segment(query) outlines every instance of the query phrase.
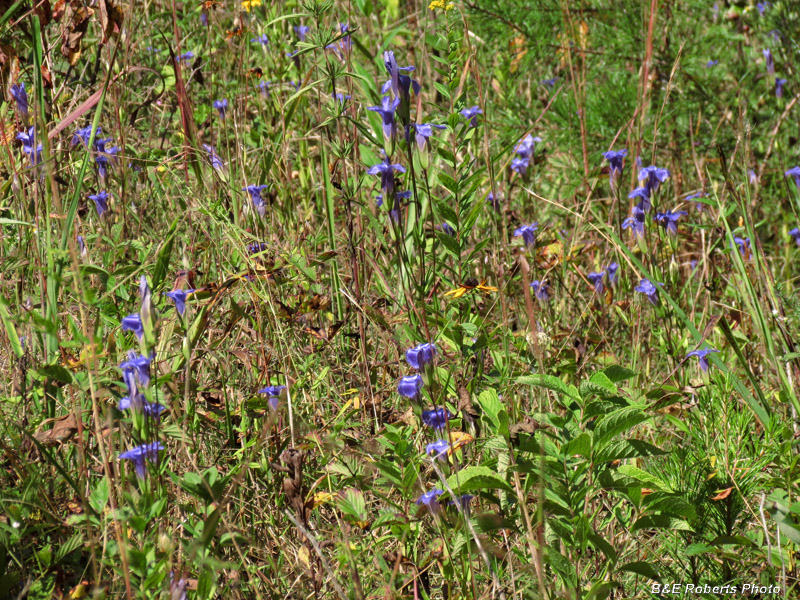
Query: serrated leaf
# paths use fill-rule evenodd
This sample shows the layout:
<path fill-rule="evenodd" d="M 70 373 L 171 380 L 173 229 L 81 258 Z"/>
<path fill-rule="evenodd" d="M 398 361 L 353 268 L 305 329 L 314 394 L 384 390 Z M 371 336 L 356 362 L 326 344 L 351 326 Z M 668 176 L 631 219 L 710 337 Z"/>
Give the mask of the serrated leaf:
<path fill-rule="evenodd" d="M 471 492 L 498 489 L 502 489 L 509 492 L 513 492 L 513 488 L 497 473 L 487 467 L 481 466 L 469 466 L 453 474 L 447 479 L 447 483 L 457 494 L 461 494 Z"/>
<path fill-rule="evenodd" d="M 632 378 L 636 373 L 630 369 L 617 365 L 612 365 L 602 370 L 602 372 L 611 382 L 615 383 Z"/>
<path fill-rule="evenodd" d="M 579 400 L 580 396 L 577 389 L 573 386 L 567 384 L 555 376 L 540 374 L 522 376 L 517 378 L 517 383 L 525 385 L 532 385 L 549 389 L 555 391 L 568 398 L 575 400 Z"/>
<path fill-rule="evenodd" d="M 642 410 L 641 406 L 630 406 L 619 409 L 608 414 L 602 418 L 594 430 L 595 450 L 598 451 L 615 437 L 620 434 L 629 432 L 636 426 L 649 418 Z"/>
<path fill-rule="evenodd" d="M 669 485 L 659 478 L 633 465 L 620 465 L 617 470 L 619 473 L 637 480 L 646 486 L 658 489 L 659 490 L 672 493 L 673 491 Z"/>
<path fill-rule="evenodd" d="M 592 395 L 596 395 L 602 398 L 605 398 L 617 395 L 618 391 L 615 385 L 601 372 L 596 372 L 587 380 L 582 381 L 579 389 L 581 397 L 585 400 Z"/>
<path fill-rule="evenodd" d="M 594 459 L 596 463 L 602 463 L 611 461 L 662 455 L 667 454 L 667 452 L 645 441 L 633 439 L 628 439 L 624 440 L 612 441 L 595 454 Z"/>

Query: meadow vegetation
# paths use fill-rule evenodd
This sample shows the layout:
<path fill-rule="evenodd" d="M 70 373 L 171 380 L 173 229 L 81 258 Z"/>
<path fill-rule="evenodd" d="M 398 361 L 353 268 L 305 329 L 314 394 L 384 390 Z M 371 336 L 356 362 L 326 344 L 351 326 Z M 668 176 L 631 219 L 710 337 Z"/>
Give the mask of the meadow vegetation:
<path fill-rule="evenodd" d="M 798 597 L 800 301 L 796 292 L 800 249 L 799 6 L 790 0 L 246 0 L 242 1 L 0 0 L 0 536 L 0 597 L 24 599 L 468 599 L 583 599 L 664 597 L 654 585 L 692 584 L 697 598 L 750 590 L 752 597 Z"/>

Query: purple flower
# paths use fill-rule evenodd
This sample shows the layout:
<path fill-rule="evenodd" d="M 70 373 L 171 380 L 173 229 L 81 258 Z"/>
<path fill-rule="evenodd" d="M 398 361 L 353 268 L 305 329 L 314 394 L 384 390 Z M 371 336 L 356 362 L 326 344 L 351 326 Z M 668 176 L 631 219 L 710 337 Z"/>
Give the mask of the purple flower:
<path fill-rule="evenodd" d="M 207 144 L 203 144 L 202 147 L 207 152 L 209 161 L 214 169 L 221 169 L 225 166 L 221 158 L 216 152 L 214 147 Z"/>
<path fill-rule="evenodd" d="M 258 87 L 262 96 L 264 97 L 268 97 L 269 96 L 269 92 L 270 82 L 268 81 L 263 80 L 259 83 Z"/>
<path fill-rule="evenodd" d="M 96 151 L 95 161 L 98 168 L 98 173 L 101 178 L 106 178 L 108 167 L 115 162 L 116 156 L 121 150 L 118 146 L 114 146 L 106 147 L 109 143 L 113 142 L 113 138 L 101 138 L 95 137 L 95 153 Z"/>
<path fill-rule="evenodd" d="M 332 98 L 341 105 L 345 105 L 346 101 L 351 99 L 351 95 L 347 95 L 340 93 L 333 94 L 332 92 Z"/>
<path fill-rule="evenodd" d="M 119 411 L 130 410 L 140 411 L 146 416 L 152 418 L 157 422 L 160 420 L 160 414 L 165 410 L 165 406 L 159 403 L 146 401 L 142 398 L 131 400 L 131 397 L 124 397 L 119 400 L 118 407 Z"/>
<path fill-rule="evenodd" d="M 490 192 L 487 196 L 486 200 L 491 206 L 494 210 L 499 212 L 501 208 L 501 202 L 500 198 L 495 197 L 494 193 Z"/>
<path fill-rule="evenodd" d="M 783 90 L 784 86 L 787 82 L 787 80 L 782 78 L 777 78 L 775 83 L 776 85 L 776 90 L 775 90 L 777 98 L 781 98 L 783 94 Z"/>
<path fill-rule="evenodd" d="M 309 26 L 299 25 L 293 28 L 295 33 L 300 41 L 305 41 L 307 32 L 309 31 Z"/>
<path fill-rule="evenodd" d="M 25 117 L 29 117 L 29 112 L 28 97 L 26 91 L 25 84 L 22 82 L 12 85 L 10 89 L 10 93 L 15 102 L 20 113 Z"/>
<path fill-rule="evenodd" d="M 437 489 L 433 489 L 422 494 L 415 502 L 418 506 L 423 506 L 431 512 L 438 512 L 441 507 L 438 501 L 438 497 L 442 495 L 444 491 Z"/>
<path fill-rule="evenodd" d="M 543 80 L 539 83 L 548 87 L 553 88 L 559 78 L 558 76 L 552 78 Z"/>
<path fill-rule="evenodd" d="M 694 356 L 698 358 L 700 367 L 703 372 L 707 372 L 709 368 L 709 360 L 708 358 L 709 354 L 721 352 L 713 348 L 705 348 L 707 349 L 697 350 L 690 352 L 686 355 L 687 360 L 690 357 Z"/>
<path fill-rule="evenodd" d="M 611 178 L 613 182 L 615 175 L 621 175 L 623 168 L 623 159 L 629 154 L 627 149 L 616 151 L 608 151 L 603 154 L 603 157 L 609 162 Z"/>
<path fill-rule="evenodd" d="M 619 266 L 617 262 L 612 262 L 606 267 L 605 271 L 608 277 L 608 282 L 610 286 L 615 286 L 618 276 L 618 270 Z"/>
<path fill-rule="evenodd" d="M 514 231 L 514 237 L 522 237 L 524 242 L 528 246 L 532 246 L 535 242 L 535 235 L 538 228 L 538 221 L 528 225 L 521 226 Z"/>
<path fill-rule="evenodd" d="M 526 157 L 513 158 L 510 166 L 511 170 L 516 172 L 523 177 L 526 174 L 527 168 L 529 165 L 530 159 Z"/>
<path fill-rule="evenodd" d="M 477 127 L 477 116 L 484 113 L 477 105 L 470 108 L 465 108 L 460 111 L 461 116 L 469 120 L 470 127 Z"/>
<path fill-rule="evenodd" d="M 263 219 L 266 209 L 266 204 L 262 196 L 262 192 L 268 188 L 268 185 L 249 185 L 242 189 L 243 191 L 247 191 L 255 208 Z"/>
<path fill-rule="evenodd" d="M 83 237 L 84 236 L 78 235 L 77 238 L 80 254 L 82 256 L 86 256 L 87 252 L 87 248 Z"/>
<path fill-rule="evenodd" d="M 603 280 L 605 275 L 605 271 L 600 271 L 598 272 L 594 272 L 587 274 L 587 279 L 594 285 L 594 289 L 595 293 L 600 294 L 604 291 Z"/>
<path fill-rule="evenodd" d="M 644 237 L 645 219 L 645 211 L 637 205 L 633 207 L 631 216 L 625 219 L 622 224 L 622 229 L 626 229 L 631 228 L 634 236 L 640 239 Z"/>
<path fill-rule="evenodd" d="M 795 166 L 785 172 L 785 176 L 787 177 L 791 176 L 794 180 L 796 187 L 800 188 L 800 166 Z"/>
<path fill-rule="evenodd" d="M 425 146 L 427 141 L 431 136 L 434 128 L 442 130 L 446 129 L 446 126 L 442 125 L 421 123 L 414 125 L 415 133 L 415 137 L 419 150 L 422 150 Z"/>
<path fill-rule="evenodd" d="M 734 242 L 738 248 L 742 258 L 746 257 L 750 250 L 751 244 L 749 237 L 744 239 L 738 236 L 734 236 Z"/>
<path fill-rule="evenodd" d="M 123 317 L 121 322 L 122 330 L 125 331 L 130 331 L 134 332 L 138 339 L 141 340 L 144 332 L 142 321 L 140 316 L 137 312 Z"/>
<path fill-rule="evenodd" d="M 367 170 L 367 174 L 372 175 L 381 175 L 381 187 L 387 197 L 391 197 L 394 191 L 394 172 L 405 173 L 406 171 L 402 165 L 390 162 L 389 158 L 385 157 L 383 161 Z"/>
<path fill-rule="evenodd" d="M 195 56 L 193 52 L 191 51 L 187 51 L 187 52 L 178 56 L 177 59 L 179 61 L 187 61 L 191 60 Z"/>
<path fill-rule="evenodd" d="M 213 108 L 218 110 L 219 115 L 220 119 L 224 121 L 226 117 L 226 113 L 228 105 L 228 100 L 223 98 L 224 99 L 215 100 L 213 103 Z"/>
<path fill-rule="evenodd" d="M 765 57 L 766 65 L 767 70 L 768 74 L 773 75 L 775 71 L 774 64 L 774 58 L 769 48 L 765 48 L 762 52 L 763 56 Z"/>
<path fill-rule="evenodd" d="M 768 8 L 772 6 L 771 2 L 766 1 L 764 2 L 758 2 L 756 6 L 758 11 L 759 11 L 760 16 L 763 16 L 765 12 Z"/>
<path fill-rule="evenodd" d="M 635 189 L 629 193 L 628 198 L 631 199 L 639 198 L 641 199 L 638 205 L 637 205 L 642 211 L 646 213 L 650 210 L 652 205 L 651 203 L 649 190 L 645 187 L 641 187 Z"/>
<path fill-rule="evenodd" d="M 544 281 L 535 280 L 530 283 L 530 287 L 532 288 L 537 299 L 541 301 L 549 301 L 551 297 L 549 293 L 550 291 L 550 286 L 548 282 Z"/>
<path fill-rule="evenodd" d="M 248 245 L 246 249 L 248 254 L 252 255 L 258 253 L 265 251 L 268 247 L 267 243 L 261 242 L 255 242 Z"/>
<path fill-rule="evenodd" d="M 167 296 L 174 302 L 176 309 L 180 316 L 184 315 L 186 307 L 186 302 L 188 295 L 194 293 L 195 289 L 188 289 L 184 290 L 178 289 L 164 294 Z"/>
<path fill-rule="evenodd" d="M 396 133 L 395 112 L 400 103 L 400 99 L 396 97 L 393 101 L 389 95 L 383 97 L 381 106 L 377 106 L 367 107 L 367 110 L 377 112 L 381 115 L 383 123 L 383 132 L 386 139 L 390 140 L 394 139 Z"/>
<path fill-rule="evenodd" d="M 800 247 L 800 228 L 794 228 L 788 232 L 788 235 L 793 238 L 796 243 L 797 246 Z"/>
<path fill-rule="evenodd" d="M 539 136 L 534 137 L 530 133 L 518 143 L 514 151 L 521 157 L 530 159 L 534 152 L 536 143 L 543 141 Z"/>
<path fill-rule="evenodd" d="M 42 162 L 43 145 L 41 143 L 37 144 L 36 139 L 35 127 L 29 127 L 27 132 L 18 132 L 16 135 L 16 139 L 22 142 L 23 151 L 30 161 L 33 167 Z"/>
<path fill-rule="evenodd" d="M 660 212 L 656 214 L 655 221 L 666 229 L 667 233 L 672 236 L 677 236 L 677 223 L 679 218 L 688 214 L 686 211 L 667 211 L 662 213 Z"/>
<path fill-rule="evenodd" d="M 413 348 L 408 349 L 406 352 L 406 359 L 409 365 L 414 369 L 421 370 L 425 368 L 425 366 L 432 363 L 437 352 L 434 344 L 430 343 L 422 343 Z"/>
<path fill-rule="evenodd" d="M 758 178 L 756 173 L 753 169 L 749 169 L 748 171 L 749 183 L 752 185 L 756 185 L 758 182 Z"/>
<path fill-rule="evenodd" d="M 420 92 L 420 86 L 418 82 L 407 75 L 401 74 L 400 71 L 410 72 L 415 70 L 415 66 L 398 67 L 393 51 L 384 51 L 384 65 L 390 77 L 383 85 L 380 92 L 384 94 L 391 89 L 393 94 L 396 99 L 400 99 L 407 103 L 410 98 L 410 91 L 412 88 L 417 96 Z"/>
<path fill-rule="evenodd" d="M 97 213 L 101 218 L 108 208 L 108 200 L 110 196 L 107 192 L 103 190 L 96 194 L 92 194 L 87 197 L 95 202 Z"/>
<path fill-rule="evenodd" d="M 658 295 L 658 288 L 651 282 L 647 279 L 642 279 L 639 285 L 634 289 L 638 292 L 644 294 L 653 305 L 658 306 L 660 302 Z M 660 283 L 657 285 L 664 285 Z"/>
<path fill-rule="evenodd" d="M 404 376 L 399 383 L 397 389 L 400 395 L 413 400 L 419 399 L 421 390 L 423 386 L 423 381 L 421 375 L 416 374 L 409 376 Z"/>
<path fill-rule="evenodd" d="M 71 146 L 75 146 L 82 142 L 87 149 L 90 139 L 92 126 L 90 125 L 83 128 L 77 129 L 71 141 Z M 98 138 L 102 135 L 102 128 L 98 126 L 96 132 L 95 137 Z"/>
<path fill-rule="evenodd" d="M 698 198 L 703 197 L 707 197 L 707 193 L 701 190 L 701 191 L 686 196 L 685 200 L 688 201 Z M 696 210 L 701 213 L 703 209 L 703 204 L 698 202 L 699 203 L 695 203 Z"/>
<path fill-rule="evenodd" d="M 435 440 L 437 441 L 427 444 L 426 449 L 426 454 L 430 456 L 434 457 L 438 459 L 444 459 L 450 445 L 446 440 Z"/>
<path fill-rule="evenodd" d="M 454 501 L 452 499 L 449 503 L 449 505 L 454 506 L 457 504 L 460 506 L 463 511 L 467 512 L 469 509 L 469 504 L 474 497 L 469 494 L 464 494 L 460 496 Z"/>
<path fill-rule="evenodd" d="M 340 34 L 345 34 L 339 41 L 340 48 L 344 51 L 350 50 L 352 45 L 352 41 L 349 33 L 347 33 L 349 30 L 349 23 L 339 23 Z"/>
<path fill-rule="evenodd" d="M 268 46 L 269 44 L 269 40 L 267 35 L 266 34 L 262 34 L 261 36 L 255 38 L 251 38 L 250 41 L 256 43 L 258 43 L 263 46 Z"/>
<path fill-rule="evenodd" d="M 424 424 L 436 430 L 441 430 L 445 429 L 447 421 L 452 418 L 453 415 L 445 408 L 435 408 L 422 411 L 422 420 Z"/>
<path fill-rule="evenodd" d="M 150 369 L 152 358 L 140 355 L 133 351 L 129 351 L 127 360 L 121 363 L 119 368 L 122 371 L 123 379 L 128 389 L 128 394 L 135 399 L 140 395 L 138 390 L 148 386 L 151 380 Z"/>
<path fill-rule="evenodd" d="M 718 65 L 719 61 L 717 60 L 710 59 L 706 64 L 706 69 L 711 68 L 717 65 Z"/>
<path fill-rule="evenodd" d="M 258 393 L 262 393 L 267 395 L 268 399 L 268 404 L 273 411 L 277 410 L 279 403 L 280 396 L 283 391 L 287 387 L 284 385 L 271 385 L 258 390 Z"/>
<path fill-rule="evenodd" d="M 119 455 L 119 459 L 132 460 L 134 463 L 137 476 L 142 479 L 146 477 L 146 462 L 158 463 L 158 452 L 164 450 L 164 446 L 158 442 L 153 442 L 140 445 L 128 451 L 124 452 Z"/>
<path fill-rule="evenodd" d="M 447 235 L 451 237 L 455 237 L 457 233 L 455 229 L 447 222 L 444 222 L 440 225 L 438 225 L 435 227 Z"/>
<path fill-rule="evenodd" d="M 658 189 L 659 185 L 664 182 L 670 177 L 670 172 L 668 169 L 660 168 L 652 165 L 642 169 L 639 174 L 638 179 L 641 181 L 645 181 L 644 186 L 647 190 L 649 196 Z"/>

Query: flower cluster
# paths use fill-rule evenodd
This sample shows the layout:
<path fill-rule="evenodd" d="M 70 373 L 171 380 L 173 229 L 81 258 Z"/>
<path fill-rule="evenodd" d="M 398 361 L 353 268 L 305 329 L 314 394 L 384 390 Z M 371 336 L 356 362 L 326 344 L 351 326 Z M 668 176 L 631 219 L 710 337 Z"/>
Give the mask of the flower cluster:
<path fill-rule="evenodd" d="M 526 173 L 529 165 L 534 153 L 536 143 L 543 141 L 538 136 L 534 137 L 529 134 L 519 142 L 515 149 L 517 157 L 512 160 L 510 168 L 523 177 Z"/>

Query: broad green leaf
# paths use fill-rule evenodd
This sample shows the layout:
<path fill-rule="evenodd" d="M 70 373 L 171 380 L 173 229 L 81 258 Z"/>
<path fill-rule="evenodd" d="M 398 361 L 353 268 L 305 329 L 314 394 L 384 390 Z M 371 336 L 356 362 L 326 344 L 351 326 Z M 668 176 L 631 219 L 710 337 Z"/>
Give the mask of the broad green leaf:
<path fill-rule="evenodd" d="M 107 477 L 103 477 L 91 493 L 89 497 L 89 503 L 98 515 L 102 515 L 103 511 L 109 500 L 109 485 Z"/>
<path fill-rule="evenodd" d="M 513 492 L 513 488 L 499 475 L 493 470 L 483 466 L 469 466 L 453 474 L 447 479 L 447 483 L 453 491 L 459 494 L 470 492 L 498 489 L 502 489 L 509 492 Z"/>
<path fill-rule="evenodd" d="M 532 385 L 552 390 L 557 392 L 562 395 L 574 400 L 580 400 L 580 396 L 576 387 L 565 383 L 560 379 L 554 376 L 539 374 L 521 376 L 517 378 L 517 383 L 525 385 Z"/>
<path fill-rule="evenodd" d="M 481 392 L 478 398 L 478 403 L 484 414 L 492 424 L 495 434 L 505 436 L 508 434 L 508 416 L 505 407 L 499 398 L 497 391 L 493 389 L 488 389 Z"/>
<path fill-rule="evenodd" d="M 619 473 L 637 480 L 646 486 L 667 492 L 673 492 L 670 486 L 665 482 L 659 478 L 633 465 L 620 465 L 617 470 Z"/>

